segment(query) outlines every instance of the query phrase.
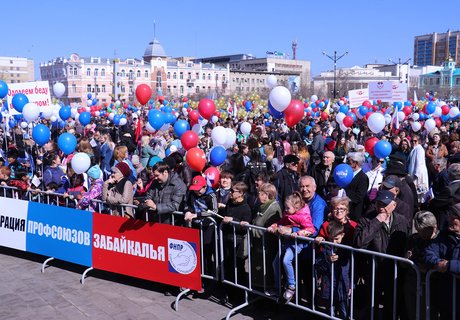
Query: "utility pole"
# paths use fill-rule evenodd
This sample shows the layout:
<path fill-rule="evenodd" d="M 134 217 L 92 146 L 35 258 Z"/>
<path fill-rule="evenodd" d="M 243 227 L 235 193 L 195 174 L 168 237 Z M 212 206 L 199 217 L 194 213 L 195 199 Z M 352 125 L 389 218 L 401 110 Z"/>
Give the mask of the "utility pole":
<path fill-rule="evenodd" d="M 333 88 L 333 97 L 335 100 L 337 92 L 336 89 L 336 73 L 337 61 L 339 60 L 349 53 L 348 51 L 337 57 L 337 51 L 334 51 L 334 55 L 332 56 L 328 55 L 325 51 L 322 51 L 323 55 L 324 55 L 330 59 L 334 62 L 334 69 Z"/>

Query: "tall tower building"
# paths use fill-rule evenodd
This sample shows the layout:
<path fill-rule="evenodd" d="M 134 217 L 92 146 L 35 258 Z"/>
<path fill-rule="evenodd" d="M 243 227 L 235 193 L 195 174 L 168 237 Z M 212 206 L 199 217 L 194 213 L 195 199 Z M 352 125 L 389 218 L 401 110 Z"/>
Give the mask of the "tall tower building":
<path fill-rule="evenodd" d="M 443 64 L 445 60 L 449 58 L 449 56 L 454 60 L 457 66 L 460 66 L 460 31 L 451 31 L 449 30 L 445 33 L 435 33 L 424 35 L 416 36 L 414 40 L 414 65 L 421 66 L 434 65 L 439 66 Z"/>

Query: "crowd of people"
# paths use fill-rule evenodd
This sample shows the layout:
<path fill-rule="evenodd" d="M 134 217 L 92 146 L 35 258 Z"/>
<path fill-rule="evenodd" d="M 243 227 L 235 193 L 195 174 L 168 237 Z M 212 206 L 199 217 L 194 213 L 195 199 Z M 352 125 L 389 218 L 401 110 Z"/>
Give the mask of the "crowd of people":
<path fill-rule="evenodd" d="M 119 127 L 105 117 L 94 118 L 85 126 L 70 118 L 63 129 L 53 128 L 50 141 L 41 147 L 35 144 L 29 132 L 19 127 L 1 129 L 2 156 L 0 160 L 0 180 L 2 185 L 16 188 L 23 199 L 33 200 L 39 193 L 61 194 L 76 209 L 95 211 L 99 209 L 95 200 L 100 200 L 112 214 L 133 218 L 154 220 L 177 211 L 183 212 L 186 224 L 212 215 L 224 224 L 225 244 L 225 275 L 230 279 L 235 277 L 234 268 L 238 270 L 238 279 L 246 279 L 248 270 L 245 266 L 248 256 L 245 238 L 248 224 L 267 228 L 267 235 L 257 229 L 251 230 L 252 282 L 255 287 L 262 287 L 270 295 L 281 293 L 280 299 L 289 302 L 297 291 L 304 290 L 308 301 L 312 289 L 307 289 L 313 269 L 319 285 L 316 303 L 330 312 L 330 299 L 333 294 L 333 314 L 346 319 L 350 313 L 350 291 L 352 286 L 363 301 L 370 298 L 372 262 L 364 257 L 356 270 L 355 284 L 351 282 L 351 251 L 327 246 L 328 241 L 410 259 L 425 273 L 432 268 L 438 271 L 433 289 L 432 318 L 447 319 L 452 317 L 452 299 L 448 299 L 453 283 L 450 274 L 460 276 L 460 129 L 457 121 L 449 121 L 429 132 L 425 130 L 414 132 L 408 119 L 397 129 L 389 123 L 377 136 L 361 121 L 344 130 L 336 123 L 333 112 L 327 119 L 304 119 L 291 129 L 282 118 L 256 117 L 246 120 L 252 125 L 249 135 L 239 131 L 240 120 L 233 116 L 204 124 L 199 133 L 198 147 L 208 156 L 213 147 L 212 130 L 219 125 L 234 130 L 238 140 L 227 151 L 226 161 L 217 167 L 218 173 L 211 176 L 192 170 L 185 160 L 185 151 L 172 126 L 163 130 L 148 131 L 145 116 L 126 111 L 127 124 Z M 376 267 L 375 306 L 383 306 L 384 319 L 390 319 L 393 311 L 394 277 L 398 283 L 397 313 L 401 318 L 412 319 L 415 311 L 414 275 L 408 270 L 396 276 L 391 260 L 379 259 Z M 77 174 L 70 165 L 73 154 L 64 155 L 58 147 L 57 138 L 63 131 L 73 134 L 78 140 L 76 151 L 89 154 L 92 166 L 84 173 Z M 391 154 L 385 158 L 378 158 L 365 148 L 366 140 L 375 136 L 392 144 Z M 336 165 L 347 163 L 353 171 L 352 181 L 343 188 L 338 185 L 334 173 Z M 205 249 L 213 246 L 213 232 L 204 232 L 203 244 Z M 315 238 L 315 249 L 308 242 L 294 241 L 297 236 Z M 206 254 L 205 268 L 211 270 L 216 258 Z M 300 279 L 295 278 L 294 261 L 298 257 Z M 316 250 L 315 266 L 311 266 L 312 250 Z M 239 222 L 233 234 L 230 222 Z M 279 250 L 276 235 L 280 235 L 281 243 Z M 190 120 L 182 114 L 177 119 Z M 364 310 L 371 304 L 363 302 Z M 43 124 L 52 126 L 45 118 Z"/>

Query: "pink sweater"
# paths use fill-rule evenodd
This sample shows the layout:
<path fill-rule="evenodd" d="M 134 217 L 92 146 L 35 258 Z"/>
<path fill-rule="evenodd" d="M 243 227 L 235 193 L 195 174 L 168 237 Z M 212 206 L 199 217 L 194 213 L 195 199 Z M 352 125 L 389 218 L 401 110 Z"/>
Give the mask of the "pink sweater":
<path fill-rule="evenodd" d="M 312 222 L 310 211 L 308 205 L 306 205 L 295 213 L 291 214 L 283 213 L 283 217 L 275 225 L 294 227 L 298 227 L 301 231 L 306 231 L 312 234 L 315 233 L 315 228 Z"/>

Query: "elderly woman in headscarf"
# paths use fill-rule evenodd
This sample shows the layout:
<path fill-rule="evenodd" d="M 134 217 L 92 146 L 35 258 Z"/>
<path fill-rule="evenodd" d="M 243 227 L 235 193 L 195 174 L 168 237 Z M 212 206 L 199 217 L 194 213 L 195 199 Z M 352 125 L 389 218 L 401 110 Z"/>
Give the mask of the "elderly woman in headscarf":
<path fill-rule="evenodd" d="M 130 218 L 134 218 L 134 214 L 131 207 L 122 207 L 119 205 L 128 204 L 133 204 L 133 185 L 128 178 L 131 173 L 130 167 L 124 162 L 118 162 L 115 167 L 112 168 L 113 173 L 108 180 L 105 181 L 103 185 L 102 196 L 103 201 L 110 205 L 113 215 L 120 215 L 120 208 L 122 209 L 121 213 Z"/>

